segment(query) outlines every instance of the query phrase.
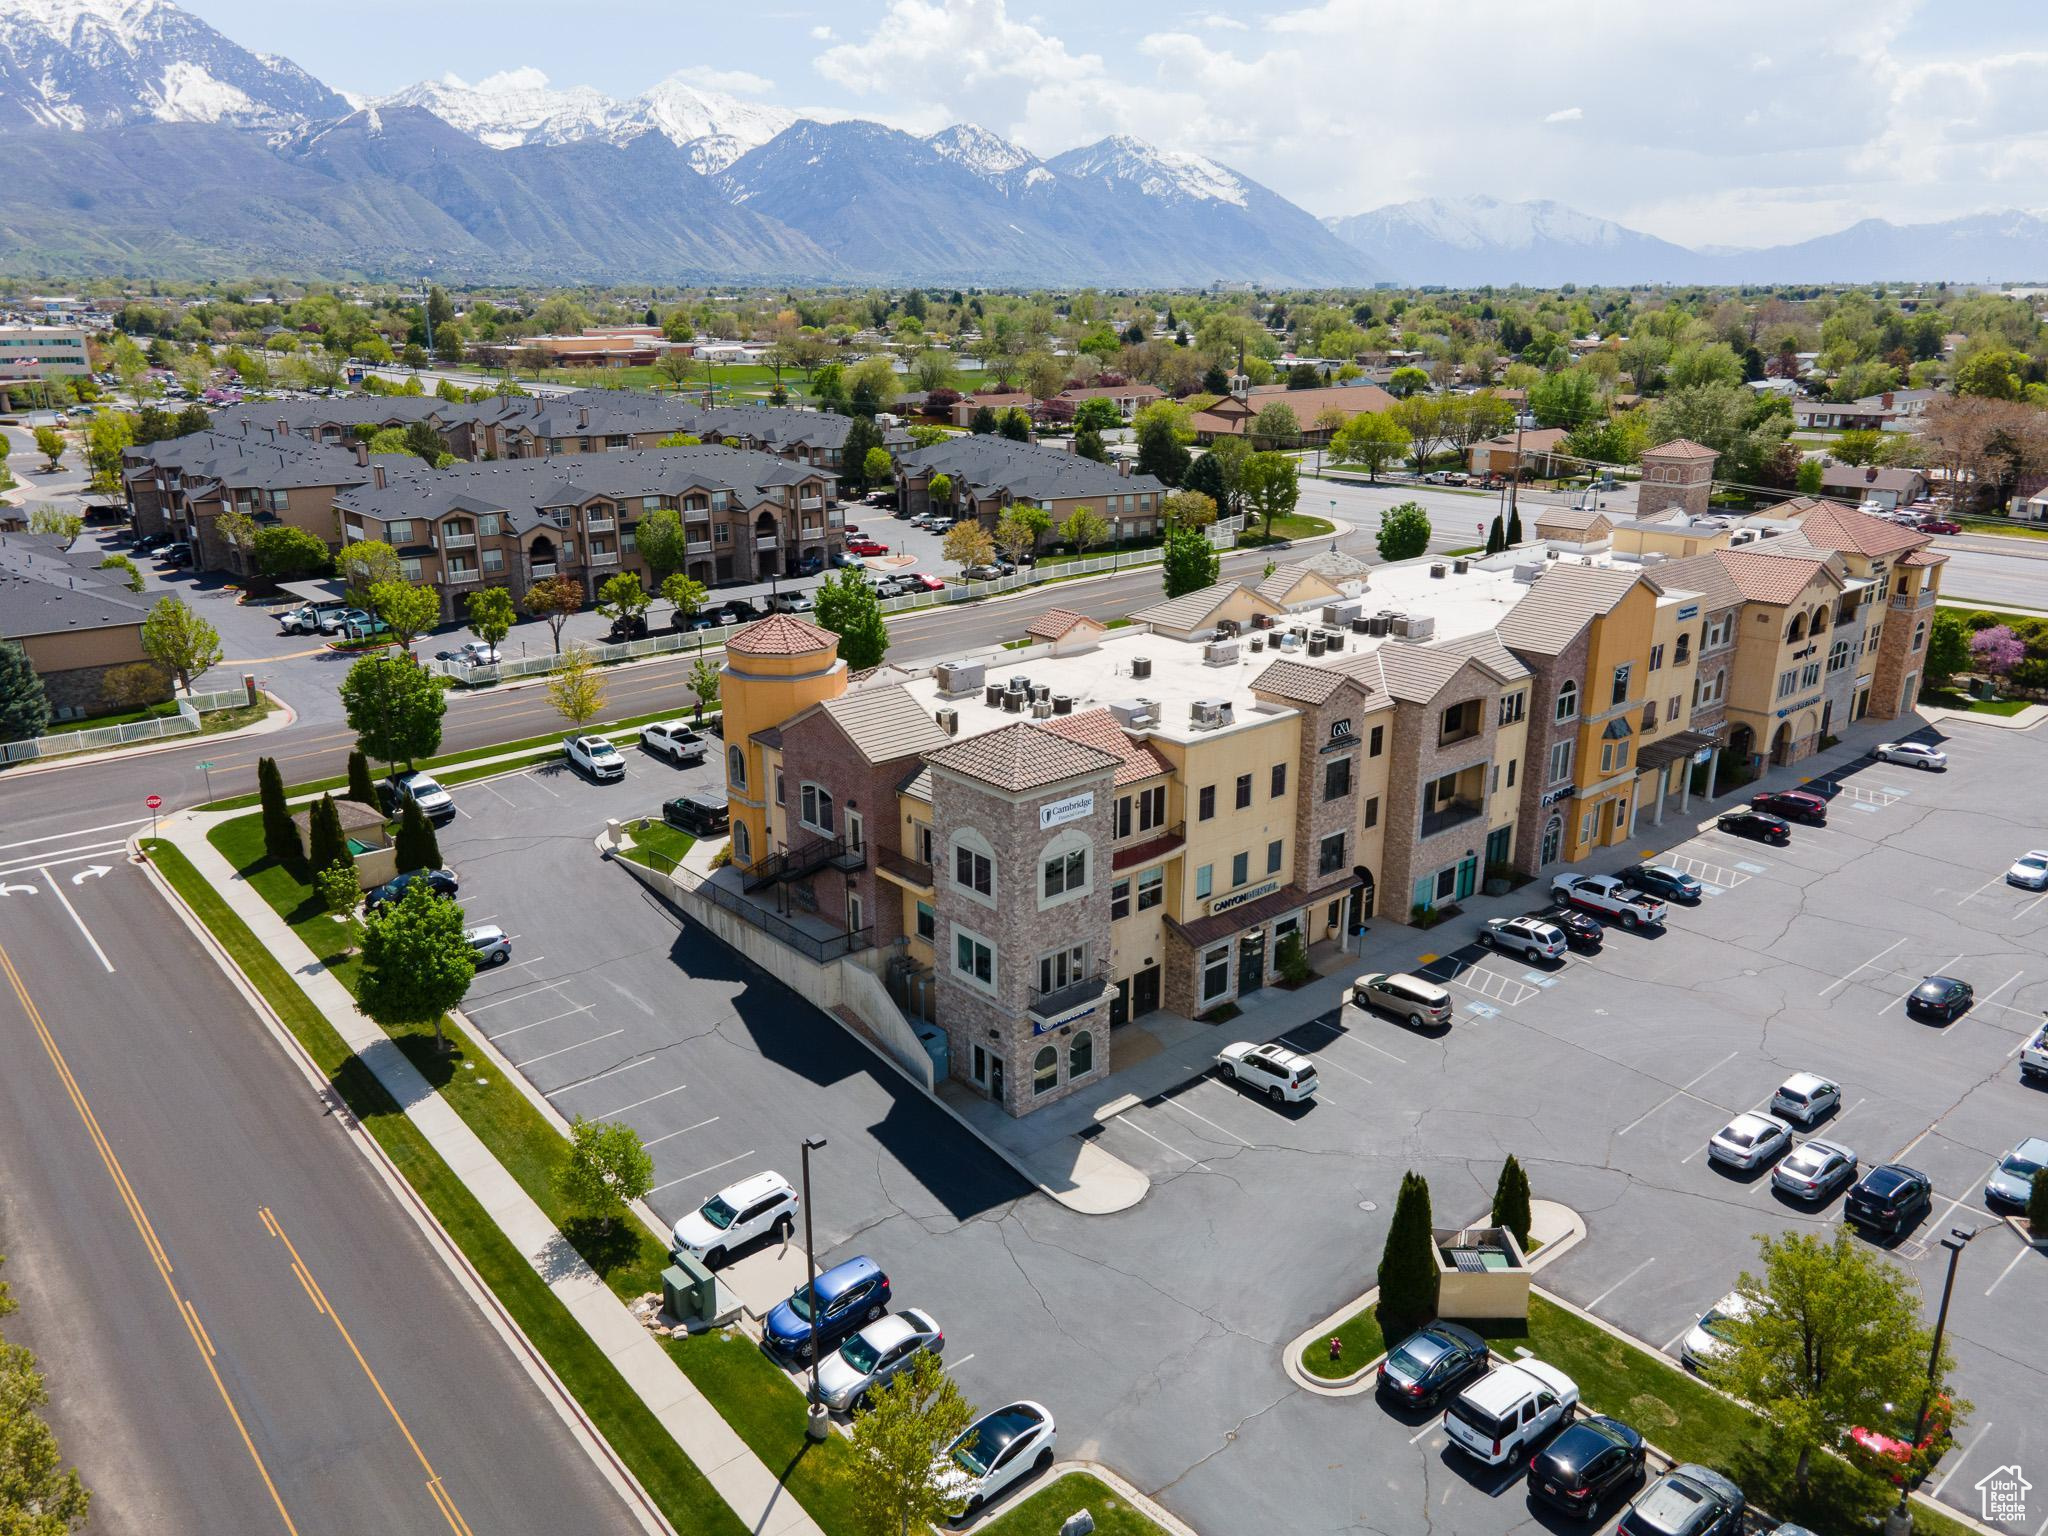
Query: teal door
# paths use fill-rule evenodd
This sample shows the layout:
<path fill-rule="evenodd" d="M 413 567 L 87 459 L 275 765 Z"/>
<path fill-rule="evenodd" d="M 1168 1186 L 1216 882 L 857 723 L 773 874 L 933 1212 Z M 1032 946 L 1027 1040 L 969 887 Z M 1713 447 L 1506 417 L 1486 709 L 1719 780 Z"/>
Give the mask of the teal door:
<path fill-rule="evenodd" d="M 1479 870 L 1479 861 L 1476 856 L 1462 859 L 1457 867 L 1456 880 L 1456 897 L 1461 900 L 1472 895 L 1476 887 Z"/>

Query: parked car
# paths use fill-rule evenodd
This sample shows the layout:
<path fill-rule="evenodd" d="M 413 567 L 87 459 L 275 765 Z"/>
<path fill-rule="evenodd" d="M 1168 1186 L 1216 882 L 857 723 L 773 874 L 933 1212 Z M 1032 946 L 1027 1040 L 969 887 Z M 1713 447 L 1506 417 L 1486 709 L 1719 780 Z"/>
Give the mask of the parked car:
<path fill-rule="evenodd" d="M 801 1204 L 795 1189 L 778 1172 L 768 1171 L 752 1175 L 724 1188 L 673 1224 L 670 1246 L 672 1256 L 687 1253 L 714 1270 L 745 1245 L 772 1234 L 788 1241 Z"/>
<path fill-rule="evenodd" d="M 2019 857 L 2008 870 L 2005 877 L 2007 883 L 2026 889 L 2037 891 L 2048 889 L 2048 850 L 2032 850 Z"/>
<path fill-rule="evenodd" d="M 1717 826 L 1722 831 L 1779 846 L 1788 844 L 1790 839 L 1790 825 L 1779 817 L 1745 806 L 1718 815 Z"/>
<path fill-rule="evenodd" d="M 501 656 L 497 648 L 483 641 L 469 641 L 450 650 L 437 653 L 437 659 L 468 668 L 499 665 Z"/>
<path fill-rule="evenodd" d="M 1552 894 L 1559 900 L 1603 918 L 1611 917 L 1627 929 L 1663 925 L 1668 911 L 1665 902 L 1629 888 L 1615 875 L 1565 875 L 1553 877 Z"/>
<path fill-rule="evenodd" d="M 1577 1419 L 1531 1460 L 1527 1479 L 1530 1497 L 1582 1518 L 1594 1515 L 1609 1498 L 1621 1490 L 1635 1487 L 1646 1473 L 1646 1447 L 1642 1436 L 1628 1425 L 1608 1417 L 1595 1415 Z"/>
<path fill-rule="evenodd" d="M 474 961 L 478 968 L 494 968 L 510 961 L 512 953 L 511 939 L 497 925 L 484 925 L 465 929 L 465 937 L 471 948 Z"/>
<path fill-rule="evenodd" d="M 858 553 L 848 550 L 835 551 L 830 562 L 834 567 L 845 569 L 863 569 L 865 565 L 864 558 Z"/>
<path fill-rule="evenodd" d="M 1758 792 L 1749 801 L 1750 809 L 1774 815 L 1786 821 L 1824 827 L 1827 817 L 1827 801 L 1820 796 L 1806 791 L 1787 790 Z"/>
<path fill-rule="evenodd" d="M 1852 1187 L 1844 1203 L 1843 1216 L 1852 1223 L 1887 1236 L 1901 1235 L 1932 1207 L 1932 1183 L 1925 1173 L 1902 1164 L 1887 1163 L 1872 1168 Z"/>
<path fill-rule="evenodd" d="M 976 1419 L 948 1448 L 946 1454 L 964 1478 L 959 1491 L 966 1499 L 962 1518 L 971 1518 L 1028 1472 L 1042 1472 L 1054 1463 L 1056 1443 L 1056 1424 L 1049 1410 L 1034 1401 L 1017 1401 Z"/>
<path fill-rule="evenodd" d="M 626 771 L 624 761 L 614 745 L 606 737 L 595 735 L 580 735 L 564 738 L 564 751 L 569 763 L 595 781 L 604 782 L 624 779 Z"/>
<path fill-rule="evenodd" d="M 849 539 L 847 547 L 850 553 L 863 557 L 887 555 L 889 551 L 885 544 L 869 538 Z"/>
<path fill-rule="evenodd" d="M 2020 1053 L 2020 1069 L 2022 1081 L 2027 1082 L 2048 1078 L 2048 1025 L 2043 1025 L 2023 1047 Z"/>
<path fill-rule="evenodd" d="M 1932 771 L 1944 769 L 1946 765 L 1946 754 L 1936 748 L 1918 743 L 1883 743 L 1875 749 L 1875 755 L 1880 761 L 1904 765 Z"/>
<path fill-rule="evenodd" d="M 994 564 L 976 564 L 965 567 L 961 573 L 963 579 L 973 581 L 984 581 L 998 579 L 1002 573 Z"/>
<path fill-rule="evenodd" d="M 1240 1041 L 1224 1047 L 1216 1056 L 1220 1076 L 1227 1081 L 1236 1081 L 1267 1095 L 1275 1102 L 1301 1102 L 1313 1096 L 1318 1087 L 1316 1068 L 1312 1059 L 1277 1044 Z"/>
<path fill-rule="evenodd" d="M 1961 524 L 1947 519 L 1933 517 L 1921 519 L 1916 525 L 1919 531 L 1933 534 L 1946 535 L 1960 534 L 1963 530 Z"/>
<path fill-rule="evenodd" d="M 809 593 L 804 591 L 777 592 L 763 600 L 767 610 L 772 613 L 800 614 L 814 612 L 815 602 Z M 760 617 L 750 609 L 747 617 Z"/>
<path fill-rule="evenodd" d="M 1916 1483 L 1939 1458 L 1950 1435 L 1955 1403 L 1947 1393 L 1938 1393 L 1928 1405 L 1924 1425 L 1920 1422 L 1917 1409 L 1909 1416 L 1902 1417 L 1894 1433 L 1862 1426 L 1852 1426 L 1848 1433 L 1852 1458 L 1901 1487 L 1911 1477 Z"/>
<path fill-rule="evenodd" d="M 1726 1354 L 1736 1336 L 1731 1325 L 1749 1316 L 1752 1309 L 1749 1299 L 1740 1292 L 1731 1292 L 1711 1306 L 1682 1337 L 1679 1350 L 1681 1363 L 1697 1372 L 1710 1362 Z"/>
<path fill-rule="evenodd" d="M 1933 1018 L 1944 1024 L 1950 1023 L 1970 1006 L 1974 995 L 1972 985 L 1959 979 L 1943 975 L 1934 975 L 1924 979 L 1905 999 L 1905 1010 L 1909 1016 Z"/>
<path fill-rule="evenodd" d="M 1598 952 L 1603 947 L 1605 930 L 1602 924 L 1587 914 L 1567 905 L 1557 905 L 1543 911 L 1527 915 L 1558 927 L 1564 934 L 1571 950 L 1588 953 Z"/>
<path fill-rule="evenodd" d="M 663 819 L 665 823 L 700 838 L 718 835 L 729 830 L 729 809 L 722 790 L 713 794 L 688 794 L 668 800 L 663 807 Z"/>
<path fill-rule="evenodd" d="M 1831 1081 L 1808 1072 L 1796 1072 L 1775 1091 L 1768 1107 L 1770 1112 L 1803 1127 L 1809 1127 L 1840 1104 L 1840 1086 Z"/>
<path fill-rule="evenodd" d="M 1452 1444 L 1487 1465 L 1499 1466 L 1514 1461 L 1558 1425 L 1569 1419 L 1579 1400 L 1579 1389 L 1569 1376 L 1542 1361 L 1527 1357 L 1501 1366 L 1464 1389 L 1444 1412 L 1443 1427 Z"/>
<path fill-rule="evenodd" d="M 1352 1001 L 1361 1008 L 1380 1011 L 1403 1018 L 1414 1028 L 1448 1026 L 1453 1018 L 1453 1000 L 1446 989 L 1432 981 L 1406 973 L 1368 973 L 1355 979 L 1351 988 Z"/>
<path fill-rule="evenodd" d="M 620 644 L 647 638 L 649 631 L 648 621 L 644 613 L 617 616 L 611 623 L 607 636 L 607 643 Z"/>
<path fill-rule="evenodd" d="M 1647 864 L 1621 871 L 1621 879 L 1633 888 L 1651 895 L 1692 904 L 1698 903 L 1703 897 L 1702 882 L 1690 874 L 1670 866 Z"/>
<path fill-rule="evenodd" d="M 1401 1402 L 1435 1408 L 1444 1394 L 1490 1368 L 1491 1358 L 1487 1344 L 1478 1334 L 1460 1324 L 1438 1321 L 1421 1329 L 1402 1341 L 1381 1360 L 1377 1374 L 1376 1389 Z"/>
<path fill-rule="evenodd" d="M 818 1275 L 815 1285 L 804 1285 L 770 1311 L 764 1326 L 764 1342 L 773 1352 L 808 1362 L 813 1346 L 813 1314 L 816 1310 L 816 1347 L 830 1349 L 860 1326 L 883 1316 L 892 1297 L 889 1279 L 872 1258 L 863 1256 L 847 1260 Z"/>
<path fill-rule="evenodd" d="M 1795 1199 L 1819 1203 L 1855 1180 L 1858 1169 L 1858 1158 L 1854 1151 L 1837 1142 L 1812 1137 L 1792 1150 L 1772 1171 L 1772 1187 Z"/>
<path fill-rule="evenodd" d="M 1557 960 L 1563 958 L 1568 947 L 1567 937 L 1563 930 L 1546 920 L 1524 916 L 1488 918 L 1476 938 L 1479 944 L 1507 953 L 1517 954 L 1528 960 Z"/>
<path fill-rule="evenodd" d="M 2024 1210 L 2029 1202 L 2036 1174 L 2044 1167 L 2048 1167 L 2048 1140 L 2031 1136 L 2005 1154 L 1987 1181 L 1984 1192 L 1987 1201 L 1994 1209 L 2001 1206 Z"/>
<path fill-rule="evenodd" d="M 281 635 L 311 635 L 321 633 L 333 633 L 339 626 L 343 610 L 340 605 L 318 605 L 309 603 L 277 614 Z"/>
<path fill-rule="evenodd" d="M 763 610 L 752 603 L 741 599 L 729 599 L 706 612 L 714 616 L 723 615 L 723 622 L 730 624 L 740 624 L 750 622 L 763 616 Z"/>
<path fill-rule="evenodd" d="M 642 728 L 638 737 L 641 748 L 668 759 L 675 766 L 705 762 L 707 750 L 703 739 L 691 725 L 682 720 L 654 723 Z"/>
<path fill-rule="evenodd" d="M 180 540 L 165 545 L 158 553 L 159 562 L 178 567 L 191 566 L 193 559 L 193 552 L 189 542 Z"/>
<path fill-rule="evenodd" d="M 455 899 L 459 892 L 459 879 L 451 869 L 442 869 L 404 872 L 371 891 L 365 901 L 365 915 L 373 915 L 385 906 L 402 900 L 414 884 L 423 883 L 435 895 L 444 899 Z"/>
<path fill-rule="evenodd" d="M 457 809 L 451 794 L 430 775 L 420 770 L 396 774 L 379 782 L 377 787 L 387 812 L 394 815 L 399 814 L 407 801 L 415 802 L 430 822 L 439 825 L 453 820 Z"/>
<path fill-rule="evenodd" d="M 390 636 L 393 632 L 389 624 L 380 617 L 354 610 L 343 622 L 339 632 L 344 639 L 358 642 Z"/>
<path fill-rule="evenodd" d="M 923 1352 L 939 1353 L 944 1347 L 944 1333 L 928 1313 L 912 1307 L 868 1324 L 844 1343 L 836 1353 L 819 1362 L 818 1391 L 830 1410 L 846 1413 L 866 1406 L 870 1391 L 885 1384 Z"/>
<path fill-rule="evenodd" d="M 1742 1536 L 1746 1500 L 1740 1488 L 1724 1475 L 1697 1464 L 1681 1464 L 1669 1471 L 1639 1495 L 1617 1524 L 1615 1536 Z"/>
<path fill-rule="evenodd" d="M 1707 1150 L 1709 1161 L 1721 1163 L 1747 1172 L 1762 1166 L 1789 1149 L 1791 1142 L 1791 1129 L 1785 1122 L 1767 1114 L 1746 1112 L 1737 1116 L 1710 1140 Z"/>
<path fill-rule="evenodd" d="M 945 590 L 946 585 L 945 581 L 937 576 L 929 573 L 913 573 L 910 579 L 916 582 L 923 590 L 934 592 Z"/>

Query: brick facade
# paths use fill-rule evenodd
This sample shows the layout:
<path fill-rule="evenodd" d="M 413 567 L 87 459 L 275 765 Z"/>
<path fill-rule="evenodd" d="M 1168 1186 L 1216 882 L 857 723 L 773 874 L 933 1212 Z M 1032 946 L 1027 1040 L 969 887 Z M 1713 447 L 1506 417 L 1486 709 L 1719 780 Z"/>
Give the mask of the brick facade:
<path fill-rule="evenodd" d="M 781 730 L 781 805 L 791 841 L 837 836 L 850 842 L 848 816 L 858 816 L 866 858 L 854 869 L 827 867 L 791 886 L 805 893 L 792 903 L 849 928 L 848 893 L 859 899 L 861 927 L 869 928 L 875 948 L 885 948 L 905 936 L 900 888 L 881 880 L 876 871 L 881 853 L 901 854 L 897 790 L 918 769 L 921 759 L 915 755 L 873 764 L 855 747 L 828 713 L 821 710 L 803 716 Z M 806 781 L 827 788 L 833 797 L 833 826 L 830 833 L 801 824 L 802 786 Z M 777 787 L 771 782 L 764 791 L 773 798 Z"/>
<path fill-rule="evenodd" d="M 1394 710 L 1386 813 L 1385 874 L 1380 904 L 1382 913 L 1404 921 L 1412 906 L 1414 881 L 1472 858 L 1474 888 L 1483 871 L 1486 834 L 1485 777 L 1494 755 L 1500 686 L 1475 663 L 1466 663 L 1427 704 L 1400 700 Z M 1474 815 L 1434 833 L 1424 831 L 1423 793 L 1436 779 L 1475 767 L 1481 771 L 1478 805 Z M 1477 734 L 1447 746 L 1440 744 L 1440 726 L 1445 711 L 1466 701 L 1477 701 Z"/>
<path fill-rule="evenodd" d="M 1557 721 L 1557 692 L 1569 678 L 1584 699 L 1593 628 L 1588 625 L 1554 657 L 1532 651 L 1515 653 L 1532 671 L 1529 695 L 1526 758 L 1522 766 L 1513 865 L 1523 873 L 1536 875 L 1562 857 L 1570 842 L 1568 826 L 1578 765 L 1574 762 L 1563 779 L 1553 785 L 1549 769 L 1551 753 L 1558 742 L 1576 742 L 1581 728 L 1577 711 L 1563 724 Z M 1545 833 L 1553 817 L 1558 824 L 1554 843 Z"/>

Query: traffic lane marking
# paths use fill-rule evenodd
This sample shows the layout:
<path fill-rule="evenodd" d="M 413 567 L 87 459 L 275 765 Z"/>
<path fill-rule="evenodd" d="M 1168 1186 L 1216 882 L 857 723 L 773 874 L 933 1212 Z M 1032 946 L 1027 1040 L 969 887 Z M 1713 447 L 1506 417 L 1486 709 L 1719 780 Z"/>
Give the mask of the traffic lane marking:
<path fill-rule="evenodd" d="M 96 861 L 110 858 L 125 862 L 127 844 L 124 840 L 101 845 L 85 847 L 82 851 L 58 850 L 48 857 L 31 856 L 10 862 L 0 869 L 0 876 L 42 869 Z"/>
<path fill-rule="evenodd" d="M 115 968 L 96 938 L 89 929 L 56 880 L 49 875 L 48 868 L 40 870 L 49 883 L 51 890 L 79 930 L 108 974 L 114 974 Z"/>
<path fill-rule="evenodd" d="M 12 843 L 0 844 L 0 854 L 13 849 L 56 841 L 89 836 L 94 833 L 126 829 L 149 822 L 152 818 L 142 817 L 134 820 L 106 824 L 21 840 Z"/>

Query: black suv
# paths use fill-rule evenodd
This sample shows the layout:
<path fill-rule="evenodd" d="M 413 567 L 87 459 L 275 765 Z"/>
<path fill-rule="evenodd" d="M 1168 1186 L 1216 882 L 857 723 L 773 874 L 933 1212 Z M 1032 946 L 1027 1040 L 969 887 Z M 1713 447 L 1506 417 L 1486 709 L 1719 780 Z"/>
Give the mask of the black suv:
<path fill-rule="evenodd" d="M 1740 1488 L 1723 1475 L 1697 1464 L 1682 1464 L 1673 1468 L 1638 1497 L 1616 1526 L 1616 1536 L 1741 1536 L 1746 1501 Z"/>
<path fill-rule="evenodd" d="M 1576 1420 L 1529 1462 L 1528 1493 L 1533 1501 L 1548 1503 L 1577 1517 L 1590 1517 L 1615 1491 L 1636 1485 L 1644 1474 L 1646 1450 L 1642 1435 L 1615 1419 L 1595 1415 Z"/>
<path fill-rule="evenodd" d="M 715 794 L 688 794 L 669 800 L 663 806 L 663 821 L 669 825 L 698 837 L 707 837 L 727 831 L 729 826 L 729 810 L 722 791 Z"/>
<path fill-rule="evenodd" d="M 1591 954 L 1598 951 L 1603 947 L 1605 928 L 1599 921 L 1578 909 L 1560 904 L 1554 907 L 1528 915 L 1534 919 L 1549 923 L 1563 930 L 1570 950 Z"/>
<path fill-rule="evenodd" d="M 1886 1164 L 1870 1169 L 1849 1191 L 1842 1210 L 1845 1218 L 1856 1225 L 1891 1238 L 1908 1231 L 1932 1206 L 1932 1186 L 1927 1174 L 1901 1164 Z"/>
<path fill-rule="evenodd" d="M 371 892 L 365 902 L 365 912 L 372 915 L 388 904 L 394 904 L 402 900 L 415 883 L 424 883 L 434 895 L 444 899 L 455 899 L 459 890 L 459 881 L 453 871 L 445 869 L 413 871 L 401 874 Z"/>

